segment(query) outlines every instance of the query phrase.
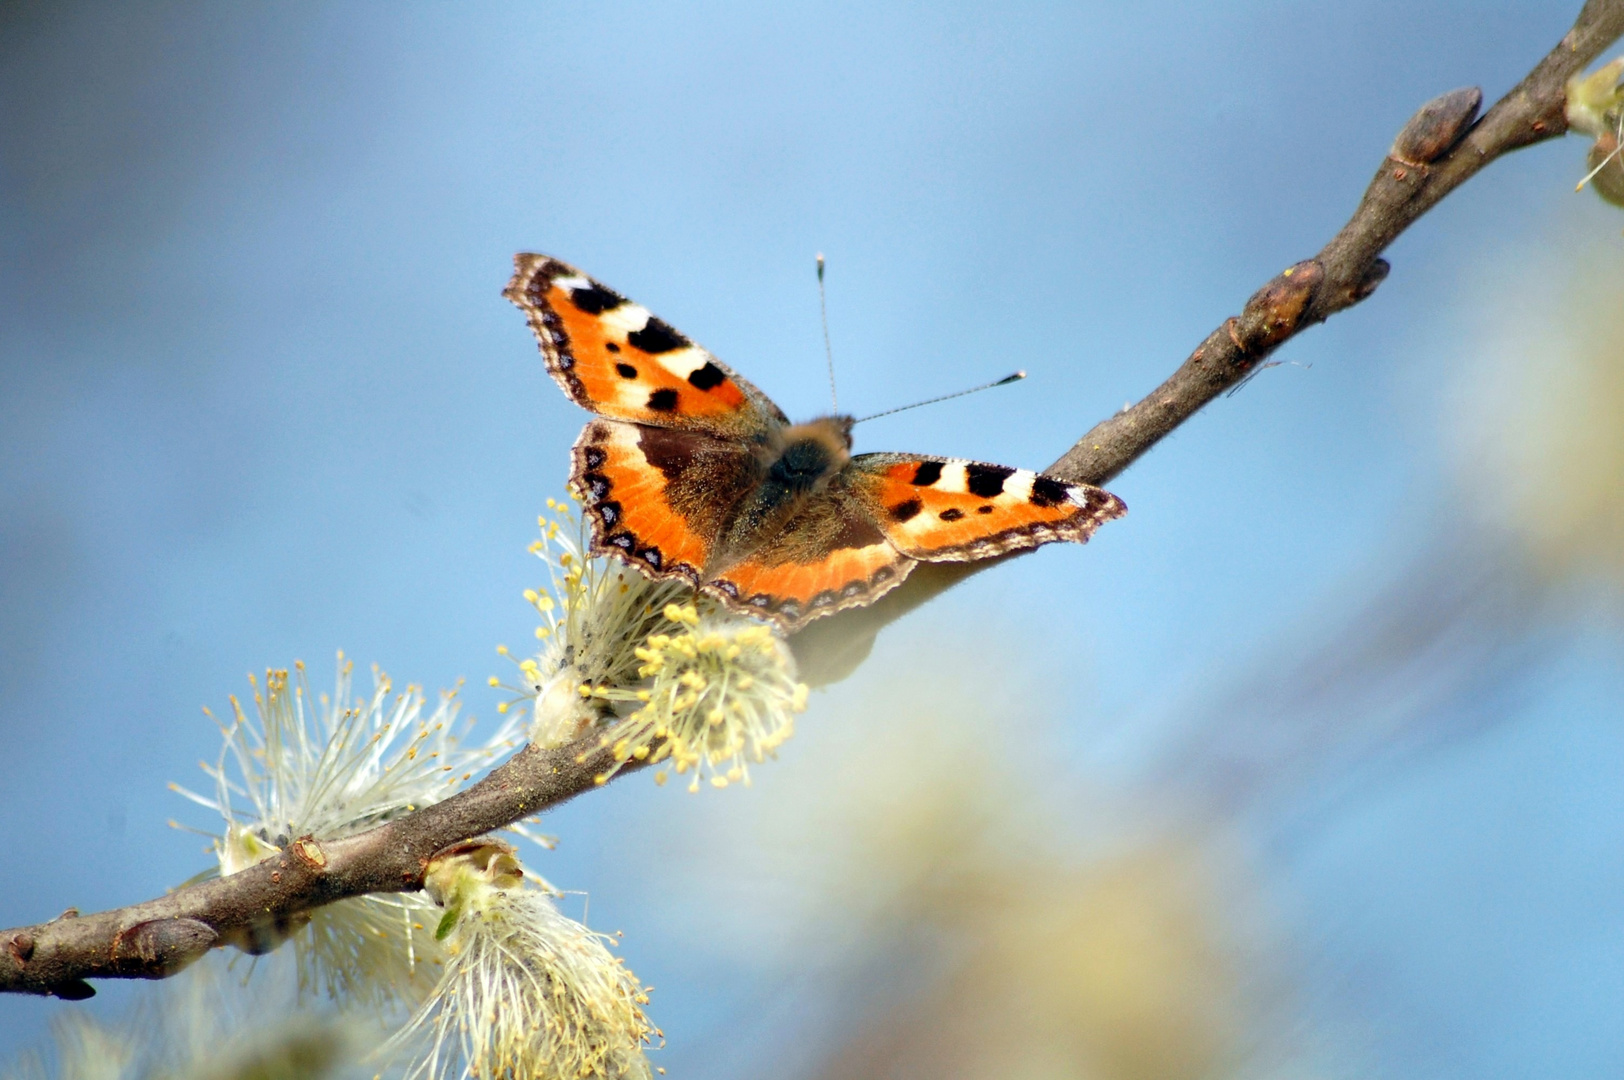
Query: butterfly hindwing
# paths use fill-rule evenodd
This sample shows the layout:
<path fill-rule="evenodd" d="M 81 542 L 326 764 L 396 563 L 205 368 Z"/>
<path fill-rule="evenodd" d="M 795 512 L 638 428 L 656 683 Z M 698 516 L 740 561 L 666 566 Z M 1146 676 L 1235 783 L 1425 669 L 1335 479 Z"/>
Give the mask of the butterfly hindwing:
<path fill-rule="evenodd" d="M 611 419 L 738 437 L 756 436 L 774 423 L 788 423 L 781 412 L 762 393 L 693 342 L 642 307 L 565 264 L 542 254 L 515 255 L 516 272 L 503 294 L 524 311 L 540 345 L 550 373 L 574 402 Z"/>
<path fill-rule="evenodd" d="M 730 507 L 758 481 L 756 460 L 744 444 L 700 433 L 595 419 L 587 424 L 573 449 L 572 483 L 593 523 L 593 551 L 613 556 L 656 578 L 682 577 L 698 585 Z"/>
<path fill-rule="evenodd" d="M 1090 485 L 1071 483 L 1031 471 L 956 459 L 885 453 L 855 456 L 848 466 L 854 491 L 858 492 L 889 542 L 905 555 L 925 561 L 971 561 L 1061 540 L 1084 542 L 1102 522 L 1121 516 L 1127 509 L 1117 497 Z"/>
<path fill-rule="evenodd" d="M 901 583 L 916 562 L 894 548 L 845 484 L 846 476 L 836 476 L 828 489 L 809 496 L 781 528 L 739 560 L 707 575 L 705 590 L 746 611 L 771 617 L 787 629 L 794 629 L 819 616 L 870 603 Z"/>

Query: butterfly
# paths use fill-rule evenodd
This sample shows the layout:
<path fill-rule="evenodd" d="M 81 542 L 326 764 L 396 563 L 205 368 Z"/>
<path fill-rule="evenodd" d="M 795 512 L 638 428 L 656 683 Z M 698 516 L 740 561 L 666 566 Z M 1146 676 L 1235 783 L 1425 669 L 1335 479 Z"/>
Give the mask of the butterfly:
<path fill-rule="evenodd" d="M 570 482 L 590 517 L 593 553 L 612 557 L 655 579 L 682 579 L 737 611 L 770 619 L 788 631 L 843 609 L 869 604 L 901 583 L 919 561 L 972 562 L 1061 540 L 1085 542 L 1100 523 L 1125 514 L 1124 503 L 1104 490 L 1033 472 L 959 459 L 892 453 L 851 454 L 853 418 L 833 415 L 794 425 L 768 397 L 701 347 L 644 308 L 557 259 L 521 253 L 504 295 L 526 314 L 550 373 L 569 398 L 600 417 L 587 423 L 573 449 Z"/>

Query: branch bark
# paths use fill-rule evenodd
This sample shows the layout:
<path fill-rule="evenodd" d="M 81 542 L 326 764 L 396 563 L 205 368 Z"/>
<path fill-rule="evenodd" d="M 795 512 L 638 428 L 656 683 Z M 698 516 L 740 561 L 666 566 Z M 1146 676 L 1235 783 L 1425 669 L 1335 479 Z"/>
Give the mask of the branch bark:
<path fill-rule="evenodd" d="M 85 917 L 72 910 L 45 924 L 0 932 L 0 990 L 81 999 L 94 994 L 86 978 L 165 978 L 219 944 L 249 943 L 269 930 L 289 926 L 299 914 L 338 900 L 375 892 L 420 890 L 428 858 L 451 844 L 492 831 L 559 804 L 595 786 L 595 778 L 612 764 L 612 752 L 600 748 L 597 734 L 567 746 L 549 750 L 527 746 L 474 785 L 448 799 L 349 838 L 319 841 L 307 836 L 294 841 L 280 854 L 232 875 L 195 884 L 146 902 Z"/>
<path fill-rule="evenodd" d="M 1624 33 L 1624 0 L 1587 0 L 1572 30 L 1520 83 L 1474 124 L 1482 95 L 1475 88 L 1450 92 L 1423 106 L 1400 133 L 1349 221 L 1317 255 L 1287 268 L 1251 296 L 1240 313 L 1217 327 L 1167 380 L 1141 401 L 1093 427 L 1046 471 L 1067 479 L 1103 485 L 1222 392 L 1248 377 L 1291 336 L 1369 297 L 1388 272 L 1380 253 L 1415 220 L 1486 165 L 1505 153 L 1564 134 L 1565 83 Z M 292 925 L 300 914 L 338 900 L 370 893 L 419 890 L 428 858 L 442 848 L 551 808 L 595 786 L 595 779 L 612 761 L 595 736 L 553 751 L 528 746 L 465 792 L 358 835 L 336 840 L 300 838 L 278 856 L 230 876 L 199 883 L 146 902 L 85 917 L 71 911 L 49 922 L 0 932 L 0 991 L 84 998 L 95 993 L 87 978 L 165 978 L 217 945 L 249 942 L 268 927 Z M 812 623 L 792 640 L 804 677 L 815 684 L 835 681 L 861 662 L 880 628 L 993 561 L 961 564 L 921 564 L 905 584 L 875 604 Z"/>

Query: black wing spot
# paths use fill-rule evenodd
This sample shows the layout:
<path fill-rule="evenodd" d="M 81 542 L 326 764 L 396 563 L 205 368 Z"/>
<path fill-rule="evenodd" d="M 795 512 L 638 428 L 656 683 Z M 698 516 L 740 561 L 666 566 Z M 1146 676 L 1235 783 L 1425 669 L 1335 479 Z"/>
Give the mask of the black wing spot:
<path fill-rule="evenodd" d="M 970 493 L 982 498 L 991 498 L 1001 493 L 1006 479 L 1016 471 L 1007 467 L 973 463 L 966 466 L 967 486 Z"/>
<path fill-rule="evenodd" d="M 620 353 L 620 347 L 617 343 L 610 341 L 606 341 L 604 344 L 606 350 L 612 353 Z"/>
<path fill-rule="evenodd" d="M 959 520 L 964 517 L 964 512 L 958 508 L 950 508 L 939 513 L 939 519 L 950 522 Z"/>
<path fill-rule="evenodd" d="M 1069 494 L 1068 485 L 1044 475 L 1034 477 L 1031 489 L 1030 501 L 1035 505 L 1041 507 L 1051 507 L 1066 501 Z"/>
<path fill-rule="evenodd" d="M 607 453 L 599 447 L 591 446 L 586 448 L 583 453 L 583 460 L 588 469 L 594 470 L 603 466 L 607 459 Z"/>
<path fill-rule="evenodd" d="M 977 508 L 977 514 L 989 514 L 993 512 L 994 508 L 991 504 L 983 504 Z"/>
<path fill-rule="evenodd" d="M 658 354 L 672 351 L 690 346 L 690 342 L 673 328 L 659 319 L 651 316 L 643 328 L 628 335 L 628 343 L 646 353 Z"/>
<path fill-rule="evenodd" d="M 714 583 L 715 587 L 736 601 L 738 597 L 738 588 L 736 584 L 725 579 L 717 579 Z"/>
<path fill-rule="evenodd" d="M 811 601 L 811 607 L 815 609 L 826 607 L 836 602 L 837 596 L 835 592 L 829 590 L 825 590 L 817 594 Z"/>
<path fill-rule="evenodd" d="M 656 570 L 661 569 L 662 561 L 662 555 L 659 549 L 655 547 L 648 547 L 639 552 L 638 556 L 652 568 Z"/>
<path fill-rule="evenodd" d="M 610 500 L 596 503 L 595 508 L 601 518 L 605 528 L 612 528 L 620 522 L 622 514 L 622 509 L 618 502 Z"/>
<path fill-rule="evenodd" d="M 624 532 L 608 537 L 607 544 L 625 551 L 630 552 L 634 545 L 634 541 L 630 534 Z"/>
<path fill-rule="evenodd" d="M 593 473 L 586 473 L 581 479 L 586 488 L 590 498 L 595 502 L 601 500 L 607 496 L 610 490 L 611 486 L 607 478 L 601 474 Z"/>
<path fill-rule="evenodd" d="M 694 387 L 703 391 L 708 391 L 726 381 L 726 376 L 715 364 L 707 361 L 703 366 L 688 374 L 687 381 Z"/>
<path fill-rule="evenodd" d="M 888 566 L 882 566 L 871 575 L 870 582 L 875 585 L 884 582 L 894 576 L 894 572 L 892 568 Z"/>
<path fill-rule="evenodd" d="M 678 392 L 673 389 L 666 388 L 657 390 L 650 394 L 647 403 L 647 408 L 656 412 L 670 412 L 676 409 L 678 402 Z"/>
<path fill-rule="evenodd" d="M 860 581 L 854 581 L 849 583 L 842 588 L 841 593 L 844 598 L 850 598 L 858 595 L 864 590 L 864 583 Z"/>
<path fill-rule="evenodd" d="M 913 478 L 911 483 L 917 486 L 929 486 L 934 484 L 940 479 L 942 472 L 942 463 L 937 461 L 926 461 L 920 463 Z"/>
<path fill-rule="evenodd" d="M 921 512 L 923 503 L 918 499 L 911 499 L 888 508 L 893 521 L 900 523 L 908 521 Z"/>
<path fill-rule="evenodd" d="M 636 367 L 630 364 L 624 362 L 616 363 L 616 371 L 621 377 L 630 380 L 638 378 L 638 371 Z"/>
<path fill-rule="evenodd" d="M 624 297 L 595 283 L 585 288 L 577 288 L 570 291 L 570 300 L 576 308 L 586 314 L 596 315 L 619 306 L 625 302 Z"/>

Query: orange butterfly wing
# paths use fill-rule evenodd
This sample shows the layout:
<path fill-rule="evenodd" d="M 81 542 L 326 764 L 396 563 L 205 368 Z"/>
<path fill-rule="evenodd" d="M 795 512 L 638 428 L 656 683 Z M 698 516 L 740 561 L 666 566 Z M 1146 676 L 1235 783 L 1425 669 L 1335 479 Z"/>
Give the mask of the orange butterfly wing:
<path fill-rule="evenodd" d="M 896 549 L 887 539 L 861 501 L 849 490 L 847 472 L 841 471 L 824 491 L 809 495 L 781 528 L 732 564 L 715 569 L 701 587 L 737 608 L 772 618 L 787 629 L 796 629 L 815 618 L 847 608 L 868 604 L 904 581 L 916 561 Z"/>
<path fill-rule="evenodd" d="M 925 561 L 973 561 L 1057 541 L 1085 542 L 1101 523 L 1122 516 L 1127 509 L 1120 499 L 1101 489 L 1023 470 L 963 460 L 885 453 L 860 455 L 849 463 L 853 490 L 860 495 L 885 538 L 906 556 Z"/>
<path fill-rule="evenodd" d="M 593 524 L 593 553 L 610 555 L 655 578 L 681 577 L 698 586 L 727 516 L 736 502 L 758 482 L 758 465 L 745 443 L 695 432 L 595 419 L 586 425 L 573 450 L 572 486 L 581 496 Z"/>
<path fill-rule="evenodd" d="M 516 272 L 503 294 L 525 313 L 553 377 L 574 402 L 607 418 L 724 436 L 753 437 L 788 419 L 764 394 L 697 345 L 643 308 L 558 260 L 539 254 L 515 255 Z"/>

